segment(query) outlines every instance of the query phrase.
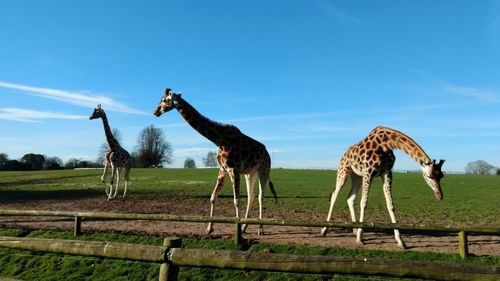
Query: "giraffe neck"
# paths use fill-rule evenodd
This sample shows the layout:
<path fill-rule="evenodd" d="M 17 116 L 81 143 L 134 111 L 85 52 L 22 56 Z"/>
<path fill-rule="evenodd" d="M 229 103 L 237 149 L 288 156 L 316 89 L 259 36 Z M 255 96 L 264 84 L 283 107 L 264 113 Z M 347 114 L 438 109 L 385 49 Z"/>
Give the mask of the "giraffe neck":
<path fill-rule="evenodd" d="M 413 139 L 401 132 L 393 129 L 382 127 L 377 127 L 374 131 L 378 129 L 378 132 L 376 132 L 382 140 L 382 145 L 387 148 L 392 150 L 397 149 L 401 150 L 407 154 L 413 159 L 421 166 L 423 167 L 425 163 L 431 162 L 430 157 L 426 153 Z"/>
<path fill-rule="evenodd" d="M 179 96 L 177 98 L 177 104 L 176 108 L 180 114 L 191 127 L 206 138 L 218 146 L 226 145 L 230 145 L 230 141 L 224 136 L 233 135 L 240 130 L 235 127 L 235 126 L 223 124 L 213 121 L 204 116 L 200 113 L 192 106 L 186 101 Z"/>
<path fill-rule="evenodd" d="M 101 117 L 103 123 L 105 134 L 109 147 L 112 150 L 116 149 L 119 145 L 118 142 L 113 135 L 109 125 L 107 117 L 105 113 L 103 111 Z"/>

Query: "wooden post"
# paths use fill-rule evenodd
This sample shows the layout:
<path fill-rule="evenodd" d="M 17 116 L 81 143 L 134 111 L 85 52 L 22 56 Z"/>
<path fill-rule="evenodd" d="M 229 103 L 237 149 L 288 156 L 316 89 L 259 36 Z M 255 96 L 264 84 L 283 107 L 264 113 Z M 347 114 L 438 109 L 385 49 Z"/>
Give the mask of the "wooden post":
<path fill-rule="evenodd" d="M 179 267 L 171 264 L 172 263 L 163 263 L 160 265 L 159 280 L 160 281 L 177 281 L 178 279 Z M 182 239 L 178 237 L 169 237 L 164 239 L 163 246 L 165 246 L 169 248 L 180 248 L 182 244 Z"/>
<path fill-rule="evenodd" d="M 465 231 L 461 231 L 458 233 L 459 245 L 459 253 L 462 259 L 465 259 L 468 255 L 468 243 L 467 234 Z"/>
<path fill-rule="evenodd" d="M 74 225 L 74 236 L 79 236 L 81 233 L 81 219 L 83 219 L 79 216 L 75 216 Z"/>
<path fill-rule="evenodd" d="M 242 231 L 241 224 L 240 222 L 236 222 L 235 225 L 235 242 L 236 246 L 241 246 L 243 241 L 242 235 Z"/>

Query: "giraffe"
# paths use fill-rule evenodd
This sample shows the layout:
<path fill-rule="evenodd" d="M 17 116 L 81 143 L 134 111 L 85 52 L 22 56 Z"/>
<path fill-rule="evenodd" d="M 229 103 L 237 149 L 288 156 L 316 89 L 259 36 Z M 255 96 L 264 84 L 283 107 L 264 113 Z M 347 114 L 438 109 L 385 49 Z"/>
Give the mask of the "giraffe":
<path fill-rule="evenodd" d="M 109 149 L 106 153 L 104 159 L 104 171 L 101 180 L 104 186 L 108 201 L 116 197 L 118 189 L 121 169 L 125 169 L 124 171 L 125 185 L 123 195 L 122 197 L 125 197 L 129 178 L 129 174 L 131 167 L 131 160 L 128 151 L 121 147 L 119 143 L 112 134 L 107 117 L 103 109 L 98 105 L 94 110 L 92 114 L 89 118 L 91 120 L 101 118 L 103 123 L 105 134 L 109 147 Z M 109 193 L 106 188 L 105 179 L 109 166 L 111 166 L 112 172 Z M 113 185 L 115 176 L 116 174 L 116 187 L 113 195 Z"/>
<path fill-rule="evenodd" d="M 269 179 L 269 185 L 275 199 L 277 201 L 277 196 L 273 185 L 269 178 L 270 173 L 271 161 L 270 157 L 264 145 L 244 134 L 236 127 L 232 125 L 222 124 L 211 120 L 201 114 L 178 94 L 174 93 L 171 89 L 167 88 L 156 109 L 153 114 L 158 117 L 167 112 L 175 108 L 190 126 L 203 136 L 215 144 L 218 148 L 217 159 L 219 166 L 219 170 L 216 184 L 210 199 L 211 206 L 210 211 L 210 218 L 214 213 L 214 205 L 220 191 L 224 184 L 226 174 L 229 174 L 232 183 L 234 204 L 236 212 L 236 217 L 239 218 L 240 182 L 240 173 L 245 175 L 248 197 L 245 218 L 247 218 L 254 198 L 254 189 L 255 183 L 258 178 L 259 186 L 259 219 L 262 219 L 262 212 L 263 190 Z M 210 234 L 213 230 L 212 222 L 207 225 L 207 234 Z M 258 231 L 259 235 L 263 234 L 263 228 L 260 224 Z M 242 230 L 245 231 L 247 225 L 243 225 Z"/>
<path fill-rule="evenodd" d="M 390 128 L 380 126 L 373 129 L 365 139 L 350 147 L 341 159 L 338 167 L 336 185 L 335 189 L 331 195 L 331 201 L 327 221 L 331 220 L 332 212 L 337 196 L 344 185 L 348 176 L 351 176 L 352 186 L 347 201 L 351 216 L 352 221 L 356 222 L 354 206 L 356 194 L 361 186 L 362 192 L 360 204 L 360 213 L 359 222 L 363 222 L 366 208 L 368 194 L 371 183 L 375 177 L 380 176 L 383 181 L 383 188 L 387 207 L 390 217 L 392 223 L 396 223 L 396 219 L 394 209 L 391 192 L 392 182 L 392 168 L 395 162 L 394 149 L 399 149 L 403 151 L 416 161 L 422 168 L 424 180 L 433 191 L 435 196 L 439 200 L 443 200 L 443 195 L 441 189 L 440 181 L 443 176 L 441 169 L 445 160 L 441 160 L 436 164 L 436 160 L 432 160 L 425 152 L 413 139 L 401 132 Z M 352 230 L 357 237 L 356 242 L 363 245 L 362 235 L 364 231 L 360 228 Z M 399 247 L 404 248 L 406 247 L 400 236 L 399 230 L 394 229 L 394 235 Z M 328 230 L 325 226 L 320 233 L 325 236 Z"/>

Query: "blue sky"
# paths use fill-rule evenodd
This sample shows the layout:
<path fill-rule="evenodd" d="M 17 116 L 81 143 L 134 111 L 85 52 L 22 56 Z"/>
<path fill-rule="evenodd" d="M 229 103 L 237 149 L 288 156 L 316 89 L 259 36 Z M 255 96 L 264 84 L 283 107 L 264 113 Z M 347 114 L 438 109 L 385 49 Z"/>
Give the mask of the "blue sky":
<path fill-rule="evenodd" d="M 167 86 L 183 93 L 183 97 L 206 116 L 216 121 L 234 124 L 247 134 L 263 142 L 273 156 L 275 167 L 312 168 L 335 168 L 346 149 L 366 136 L 374 126 L 384 125 L 403 131 L 415 139 L 432 158 L 447 160 L 444 170 L 462 172 L 467 162 L 482 159 L 500 167 L 500 1 L 492 1 L 250 1 L 20 1 L 0 1 L 0 150 L 14 159 L 31 152 L 61 157 L 64 161 L 70 158 L 96 159 L 100 145 L 105 141 L 101 122 L 87 120 L 94 105 L 100 103 L 107 112 L 111 126 L 120 130 L 124 148 L 134 151 L 139 131 L 150 124 L 161 127 L 174 150 L 174 167 L 182 166 L 186 157 L 193 157 L 200 166 L 202 156 L 216 147 L 198 134 L 174 111 L 156 119 L 152 113 Z M 406 155 L 398 153 L 395 169 L 418 169 L 418 165 Z"/>

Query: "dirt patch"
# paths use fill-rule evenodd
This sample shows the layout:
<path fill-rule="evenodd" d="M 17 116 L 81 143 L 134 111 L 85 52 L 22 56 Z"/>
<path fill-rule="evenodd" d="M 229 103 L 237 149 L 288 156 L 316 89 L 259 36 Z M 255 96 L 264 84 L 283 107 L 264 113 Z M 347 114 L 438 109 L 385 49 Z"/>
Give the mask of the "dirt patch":
<path fill-rule="evenodd" d="M 95 195 L 86 197 L 72 197 L 52 199 L 6 200 L 0 203 L 3 209 L 33 210 L 82 211 L 129 213 L 193 215 L 208 215 L 210 204 L 208 198 L 193 197 L 165 197 L 152 199 L 134 195 L 124 198 L 120 198 L 107 202 L 104 195 Z M 264 226 L 265 235 L 257 236 L 257 225 L 249 225 L 244 238 L 260 242 L 330 247 L 364 248 L 368 249 L 399 250 L 392 233 L 366 231 L 364 236 L 366 245 L 357 245 L 352 231 L 343 229 L 332 229 L 325 238 L 320 235 L 320 228 L 301 227 Z M 82 231 L 90 231 L 94 232 L 111 231 L 132 234 L 139 234 L 204 238 L 206 227 L 205 223 L 192 223 L 145 221 L 95 220 L 85 219 L 82 225 Z M 411 234 L 402 232 L 402 236 L 410 251 L 423 251 L 449 253 L 458 253 L 457 235 L 433 235 Z M 35 229 L 69 230 L 73 228 L 73 219 L 46 217 L 16 217 L 0 216 L 0 227 L 15 227 Z M 469 235 L 469 253 L 476 255 L 500 255 L 500 236 Z M 270 210 L 264 210 L 264 217 L 271 218 L 292 220 L 321 221 L 326 214 L 309 211 L 290 211 L 277 207 Z M 221 198 L 217 203 L 215 211 L 217 216 L 234 216 L 234 207 L 230 198 Z M 234 233 L 234 225 L 222 224 L 216 224 L 211 238 L 233 239 Z M 252 210 L 252 216 L 256 216 L 256 210 Z"/>

